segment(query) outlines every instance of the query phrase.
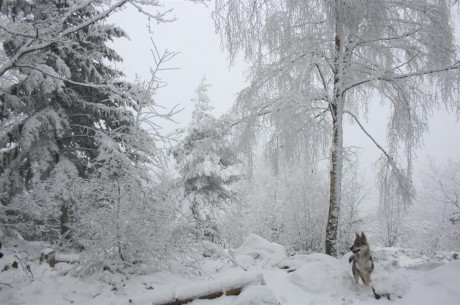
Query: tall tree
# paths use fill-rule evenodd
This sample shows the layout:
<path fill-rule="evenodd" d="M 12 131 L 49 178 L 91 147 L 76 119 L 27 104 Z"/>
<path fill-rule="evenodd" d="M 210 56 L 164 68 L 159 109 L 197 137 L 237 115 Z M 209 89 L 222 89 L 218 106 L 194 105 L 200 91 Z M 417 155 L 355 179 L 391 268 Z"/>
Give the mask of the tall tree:
<path fill-rule="evenodd" d="M 268 125 L 274 153 L 292 160 L 300 154 L 307 154 L 313 164 L 326 155 L 330 159 L 329 188 L 329 210 L 326 231 L 325 253 L 336 256 L 337 228 L 340 211 L 343 166 L 345 150 L 343 140 L 344 128 L 343 121 L 345 115 L 361 127 L 363 131 L 382 152 L 379 175 L 379 184 L 381 192 L 381 204 L 408 205 L 414 196 L 411 180 L 414 149 L 420 146 L 430 112 L 440 106 L 458 107 L 458 70 L 460 66 L 455 49 L 450 15 L 451 3 L 447 0 L 323 0 L 243 1 L 217 0 L 214 15 L 216 26 L 233 62 L 240 50 L 251 64 L 250 70 L 251 84 L 239 94 L 233 112 L 242 136 L 242 144 L 249 149 L 256 134 Z M 375 96 L 380 97 L 382 103 L 389 105 L 390 115 L 387 127 L 387 145 L 379 144 L 361 122 Z"/>
<path fill-rule="evenodd" d="M 148 106 L 154 106 L 151 89 L 121 80 L 123 75 L 110 64 L 122 60 L 114 50 L 107 46 L 107 42 L 126 35 L 122 29 L 104 22 L 107 17 L 126 4 L 131 4 L 143 11 L 141 4 L 159 6 L 158 1 L 111 1 L 107 0 L 87 1 L 68 0 L 64 1 L 47 1 L 43 0 L 3 2 L 1 7 L 0 39 L 4 45 L 1 52 L 2 62 L 0 68 L 1 102 L 0 117 L 0 200 L 8 215 L 17 216 L 24 212 L 18 206 L 14 209 L 9 205 L 19 196 L 31 196 L 38 207 L 40 202 L 56 206 L 61 213 L 60 220 L 61 235 L 67 235 L 74 195 L 71 191 L 64 193 L 56 188 L 50 188 L 50 182 L 65 174 L 66 179 L 102 177 L 115 181 L 117 176 L 123 176 L 122 170 L 128 171 L 136 165 L 157 162 L 159 155 L 151 136 L 139 126 L 139 113 Z M 100 176 L 100 169 L 105 169 L 112 165 L 112 175 Z M 163 12 L 150 16 L 160 22 L 165 21 Z M 44 195 L 55 199 L 43 201 Z M 45 192 L 55 190 L 54 196 Z M 67 185 L 72 185 L 72 181 L 66 181 Z"/>
<path fill-rule="evenodd" d="M 195 106 L 192 116 L 192 120 L 182 144 L 174 152 L 174 156 L 178 163 L 179 170 L 185 185 L 185 202 L 188 203 L 193 222 L 199 234 L 212 242 L 223 243 L 222 235 L 219 229 L 220 215 L 235 196 L 229 186 L 238 179 L 239 172 L 238 167 L 238 161 L 236 155 L 230 146 L 220 122 L 211 114 L 212 108 L 207 92 L 209 86 L 204 78 L 196 91 L 197 98 L 193 100 Z"/>

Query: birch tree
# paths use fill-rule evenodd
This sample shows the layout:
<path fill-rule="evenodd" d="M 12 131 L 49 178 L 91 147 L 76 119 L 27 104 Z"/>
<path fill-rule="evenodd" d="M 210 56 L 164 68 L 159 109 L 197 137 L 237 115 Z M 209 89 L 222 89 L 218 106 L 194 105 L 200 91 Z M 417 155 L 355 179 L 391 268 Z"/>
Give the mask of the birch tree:
<path fill-rule="evenodd" d="M 240 93 L 232 110 L 235 125 L 240 130 L 242 146 L 249 152 L 257 134 L 267 129 L 271 136 L 269 142 L 275 155 L 294 160 L 301 154 L 307 155 L 314 165 L 322 158 L 329 157 L 329 208 L 325 242 L 325 253 L 336 256 L 337 227 L 340 210 L 344 150 L 344 118 L 357 124 L 382 153 L 378 179 L 381 192 L 381 205 L 391 204 L 404 207 L 412 201 L 414 190 L 410 181 L 413 169 L 414 149 L 421 145 L 423 134 L 428 129 L 427 120 L 432 110 L 444 105 L 460 114 L 458 103 L 458 73 L 459 63 L 454 43 L 450 12 L 453 4 L 447 0 L 285 0 L 279 1 L 235 0 L 217 0 L 213 17 L 224 48 L 228 50 L 232 62 L 241 54 L 251 65 L 249 72 L 250 85 Z M 387 141 L 381 144 L 363 125 L 369 106 L 377 99 L 390 110 L 390 115 L 387 126 Z"/>

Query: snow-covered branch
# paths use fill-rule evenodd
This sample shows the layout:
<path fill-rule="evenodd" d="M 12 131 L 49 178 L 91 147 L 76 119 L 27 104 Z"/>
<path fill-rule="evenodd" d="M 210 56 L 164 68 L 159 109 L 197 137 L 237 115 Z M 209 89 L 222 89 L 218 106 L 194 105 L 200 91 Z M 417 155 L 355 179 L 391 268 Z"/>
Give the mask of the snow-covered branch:
<path fill-rule="evenodd" d="M 345 113 L 351 116 L 361 129 L 366 135 L 376 146 L 386 157 L 391 164 L 396 168 L 397 168 L 392 156 L 378 143 L 375 139 L 365 128 L 361 123 L 356 115 L 355 115 L 351 112 L 347 110 L 344 110 L 344 114 Z"/>
<path fill-rule="evenodd" d="M 75 26 L 68 28 L 61 32 L 57 33 L 52 37 L 48 37 L 45 42 L 37 43 L 33 43 L 39 41 L 41 37 L 30 38 L 27 42 L 16 51 L 15 55 L 0 67 L 0 77 L 4 75 L 8 70 L 15 66 L 18 61 L 26 55 L 33 52 L 49 47 L 60 41 L 60 40 L 69 35 L 77 32 L 101 20 L 106 18 L 114 11 L 130 0 L 121 0 L 112 5 L 100 13 L 89 19 Z M 83 1 L 78 4 L 74 7 L 69 9 L 69 13 L 77 11 L 93 1 Z M 65 20 L 61 20 L 61 23 L 65 22 Z"/>
<path fill-rule="evenodd" d="M 399 80 L 410 79 L 410 78 L 426 76 L 434 74 L 438 74 L 455 70 L 460 69 L 460 61 L 456 61 L 454 64 L 447 66 L 439 68 L 424 70 L 408 73 L 399 74 L 394 72 L 395 71 L 394 67 L 378 75 L 371 76 L 365 79 L 357 80 L 351 83 L 344 86 L 342 92 L 345 93 L 349 90 L 357 87 L 364 84 L 377 81 L 390 81 L 390 82 Z"/>

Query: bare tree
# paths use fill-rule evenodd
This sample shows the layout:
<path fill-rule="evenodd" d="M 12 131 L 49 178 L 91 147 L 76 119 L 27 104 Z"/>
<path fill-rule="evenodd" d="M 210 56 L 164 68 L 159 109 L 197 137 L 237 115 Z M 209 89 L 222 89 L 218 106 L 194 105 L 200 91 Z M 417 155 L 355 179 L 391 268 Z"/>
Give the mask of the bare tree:
<path fill-rule="evenodd" d="M 449 219 L 452 224 L 456 224 L 460 223 L 460 158 L 458 157 L 455 159 L 449 159 L 445 165 L 440 168 L 433 162 L 430 167 L 430 173 L 427 177 L 425 184 L 425 186 L 431 195 L 431 201 L 446 205 L 450 213 Z"/>
<path fill-rule="evenodd" d="M 421 187 L 417 194 L 417 198 L 413 205 L 407 212 L 405 218 L 406 221 L 397 229 L 400 230 L 398 242 L 401 242 L 410 247 L 426 250 L 433 252 L 441 250 L 457 250 L 460 240 L 460 210 L 458 198 L 460 197 L 460 157 L 453 157 L 441 162 L 434 160 L 430 160 L 429 166 L 428 170 L 421 173 L 422 178 L 421 183 Z M 382 236 L 385 243 L 389 242 L 384 226 L 381 230 Z"/>
<path fill-rule="evenodd" d="M 405 1 L 387 0 L 293 0 L 289 1 L 217 0 L 214 13 L 216 28 L 220 32 L 223 46 L 229 51 L 232 62 L 241 50 L 245 59 L 251 63 L 249 87 L 241 91 L 233 108 L 234 124 L 240 131 L 242 145 L 250 154 L 255 135 L 265 130 L 271 135 L 269 142 L 275 155 L 294 160 L 301 154 L 307 155 L 312 164 L 327 156 L 330 161 L 329 184 L 329 210 L 326 231 L 325 253 L 336 256 L 337 229 L 341 198 L 343 164 L 345 149 L 343 141 L 344 126 L 343 121 L 345 115 L 360 126 L 362 130 L 382 152 L 379 174 L 382 204 L 409 205 L 414 193 L 411 181 L 414 148 L 420 147 L 422 137 L 427 128 L 427 118 L 432 110 L 442 105 L 458 109 L 458 70 L 460 66 L 455 49 L 450 14 L 450 1 L 412 0 Z M 390 116 L 387 127 L 387 145 L 381 144 L 367 131 L 361 121 L 366 115 L 374 95 L 390 108 Z"/>

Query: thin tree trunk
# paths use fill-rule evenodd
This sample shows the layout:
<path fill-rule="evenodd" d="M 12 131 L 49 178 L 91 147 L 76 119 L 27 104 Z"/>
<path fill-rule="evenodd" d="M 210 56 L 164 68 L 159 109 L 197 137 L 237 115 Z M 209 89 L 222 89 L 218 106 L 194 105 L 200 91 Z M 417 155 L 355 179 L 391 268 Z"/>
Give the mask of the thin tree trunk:
<path fill-rule="evenodd" d="M 326 232 L 326 237 L 325 250 L 326 254 L 333 256 L 337 256 L 337 251 L 338 221 L 340 212 L 341 188 L 343 165 L 343 127 L 342 123 L 343 113 L 343 106 L 344 100 L 342 92 L 343 64 L 342 27 L 341 12 L 342 0 L 336 0 L 336 16 L 335 39 L 334 78 L 334 92 L 333 101 L 330 108 L 333 123 L 330 177 L 330 193 L 328 217 Z"/>
<path fill-rule="evenodd" d="M 333 256 L 337 256 L 337 248 L 336 248 L 338 232 L 337 233 L 338 226 L 338 222 L 340 211 L 342 174 L 343 168 L 343 141 L 342 122 L 341 118 L 338 119 L 334 118 L 333 137 L 333 141 L 331 155 L 330 184 L 330 193 L 328 217 L 326 232 L 326 254 Z M 335 110 L 336 116 L 342 116 Z M 332 108 L 336 109 L 337 107 Z"/>
<path fill-rule="evenodd" d="M 117 217 L 116 221 L 117 241 L 117 245 L 120 259 L 124 262 L 125 260 L 125 258 L 123 254 L 121 240 L 120 232 L 121 230 L 120 225 L 121 217 L 120 213 L 121 205 L 121 190 L 119 181 L 118 179 L 116 180 L 117 186 L 117 195 L 118 193 L 117 202 Z"/>
<path fill-rule="evenodd" d="M 68 232 L 70 231 L 69 224 L 69 213 L 68 208 L 66 203 L 63 203 L 61 207 L 60 224 L 61 236 L 65 236 L 66 239 L 70 239 L 70 236 L 68 236 Z"/>

